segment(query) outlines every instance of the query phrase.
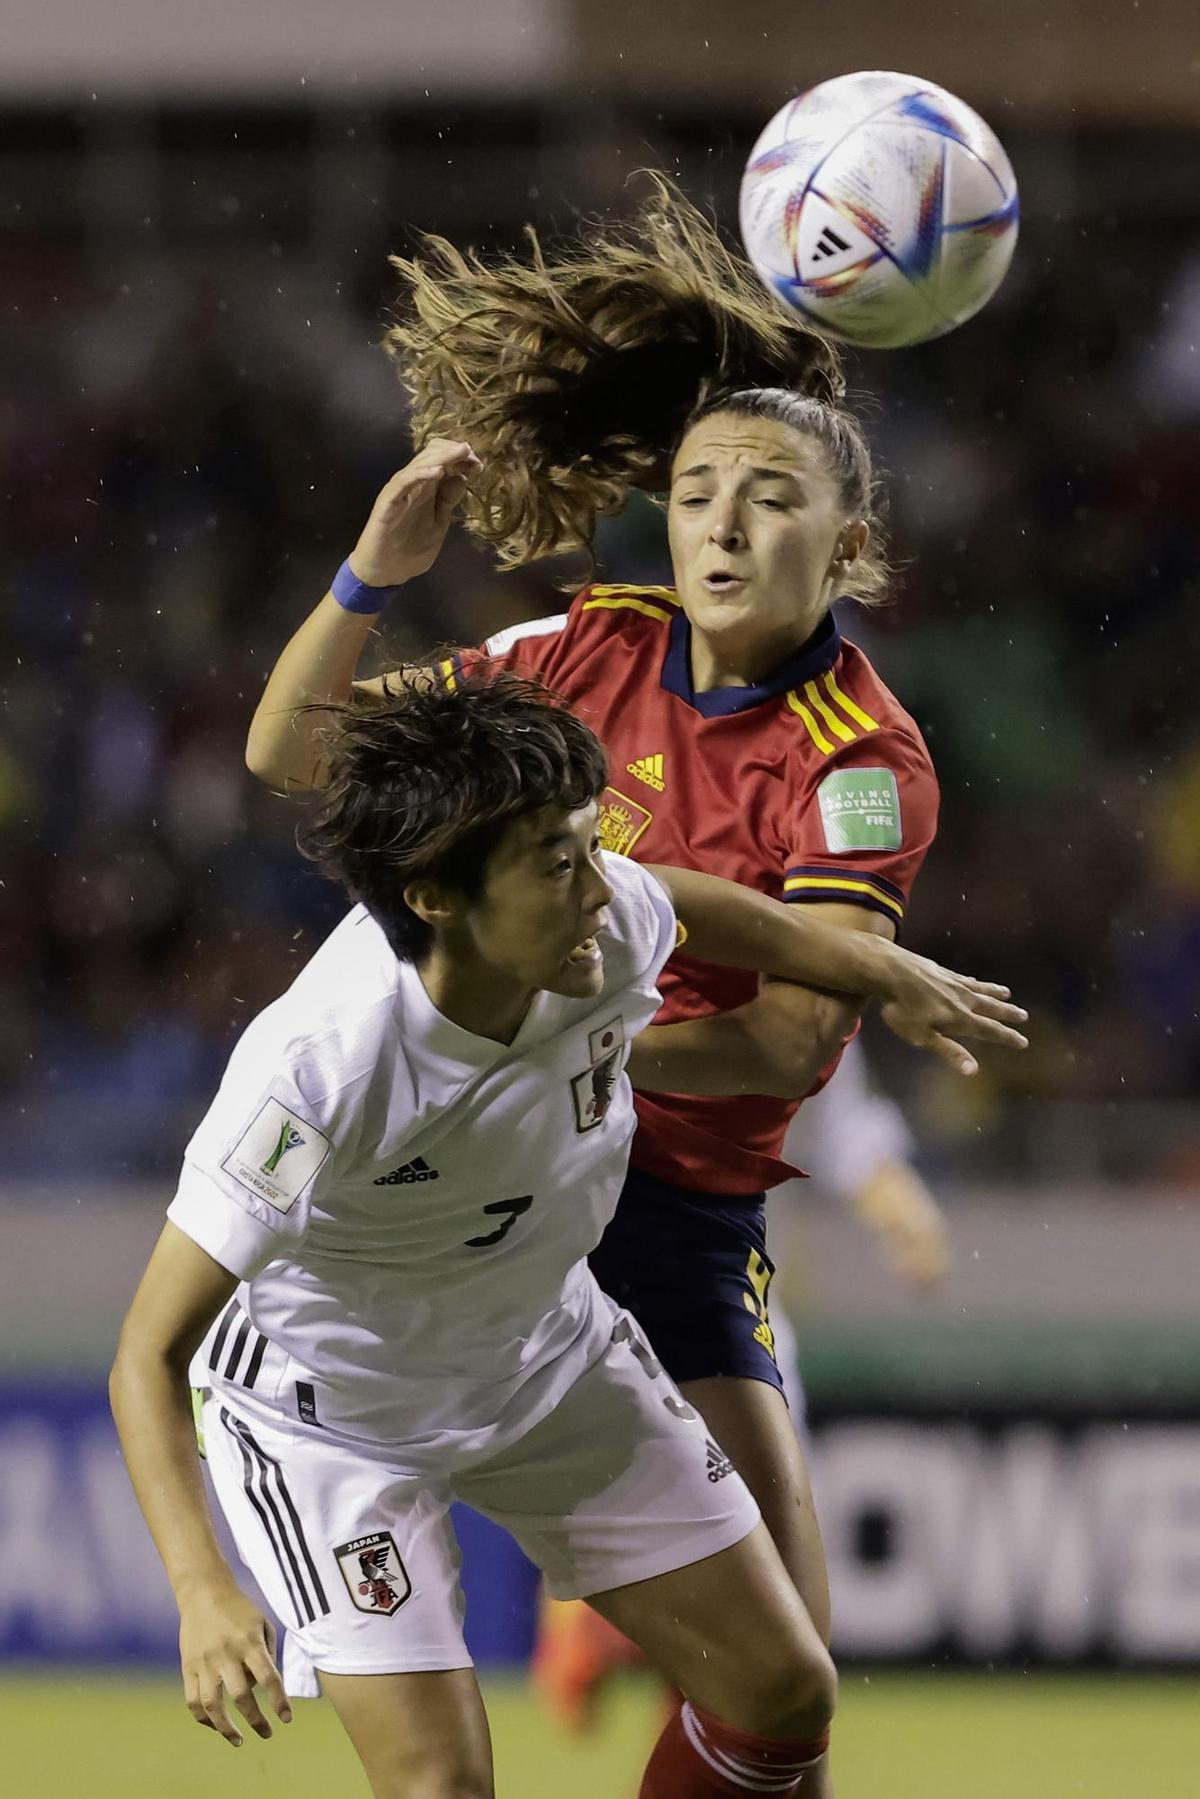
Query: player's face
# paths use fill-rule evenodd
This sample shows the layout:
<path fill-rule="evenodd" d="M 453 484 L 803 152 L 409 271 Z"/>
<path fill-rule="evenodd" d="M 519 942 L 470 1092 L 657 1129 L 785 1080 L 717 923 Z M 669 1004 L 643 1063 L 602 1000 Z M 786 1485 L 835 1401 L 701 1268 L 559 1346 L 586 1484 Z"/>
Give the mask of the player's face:
<path fill-rule="evenodd" d="M 740 653 L 760 648 L 781 660 L 810 635 L 829 607 L 842 553 L 857 554 L 866 529 L 847 516 L 822 445 L 811 437 L 775 421 L 717 412 L 687 433 L 674 460 L 668 515 L 670 542 L 678 593 L 695 631 Z"/>
<path fill-rule="evenodd" d="M 483 895 L 469 908 L 468 921 L 477 954 L 495 971 L 505 973 L 526 989 L 543 989 L 575 999 L 596 996 L 603 986 L 604 960 L 596 935 L 606 921 L 606 909 L 613 896 L 603 868 L 597 831 L 598 807 L 594 802 L 575 812 L 550 807 L 514 822 L 489 860 Z"/>

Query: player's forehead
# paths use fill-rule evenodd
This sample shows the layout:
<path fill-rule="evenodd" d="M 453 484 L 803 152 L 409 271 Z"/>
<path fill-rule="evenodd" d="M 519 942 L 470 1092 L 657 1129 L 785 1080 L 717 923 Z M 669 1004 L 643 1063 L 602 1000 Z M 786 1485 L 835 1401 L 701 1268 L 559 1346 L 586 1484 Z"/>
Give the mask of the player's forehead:
<path fill-rule="evenodd" d="M 598 803 L 593 800 L 583 807 L 574 809 L 551 804 L 517 816 L 506 829 L 490 862 L 493 871 L 512 868 L 553 855 L 556 850 L 590 843 L 595 833 L 598 816 Z"/>
<path fill-rule="evenodd" d="M 825 472 L 824 449 L 815 438 L 782 421 L 743 415 L 732 412 L 719 412 L 709 415 L 691 427 L 681 442 L 672 465 L 672 481 L 693 475 L 696 470 L 710 469 L 720 473 L 739 472 L 752 467 L 774 468 L 786 473 L 810 475 Z"/>

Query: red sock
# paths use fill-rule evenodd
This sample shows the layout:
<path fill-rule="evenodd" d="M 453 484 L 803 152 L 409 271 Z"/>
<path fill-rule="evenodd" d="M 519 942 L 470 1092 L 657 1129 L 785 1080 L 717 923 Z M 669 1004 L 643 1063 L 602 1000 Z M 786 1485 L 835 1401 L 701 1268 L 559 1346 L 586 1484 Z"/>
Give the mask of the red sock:
<path fill-rule="evenodd" d="M 685 1702 L 665 1728 L 652 1753 L 639 1790 L 639 1799 L 715 1799 L 752 1794 L 773 1799 L 785 1799 L 800 1792 L 801 1777 L 818 1762 L 828 1748 L 828 1734 L 811 1741 L 785 1741 L 761 1737 L 735 1728 Z"/>

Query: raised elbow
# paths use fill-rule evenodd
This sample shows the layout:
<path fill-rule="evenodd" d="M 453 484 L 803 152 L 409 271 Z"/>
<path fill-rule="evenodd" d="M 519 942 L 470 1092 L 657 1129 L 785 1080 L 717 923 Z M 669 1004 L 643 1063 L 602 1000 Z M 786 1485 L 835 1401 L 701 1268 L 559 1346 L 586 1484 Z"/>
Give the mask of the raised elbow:
<path fill-rule="evenodd" d="M 803 1020 L 781 1021 L 772 1036 L 769 1057 L 770 1096 L 792 1100 L 804 1099 L 822 1074 L 839 1055 L 854 1032 L 860 1015 L 859 1007 L 853 1003 L 831 1000 L 823 1003 L 816 1012 Z"/>
<path fill-rule="evenodd" d="M 273 788 L 282 787 L 287 777 L 280 765 L 280 759 L 273 745 L 259 737 L 252 731 L 247 740 L 245 751 L 245 764 L 250 774 L 263 783 Z"/>
<path fill-rule="evenodd" d="M 264 785 L 279 793 L 292 793 L 311 790 L 316 784 L 314 772 L 299 770 L 294 758 L 290 761 L 283 752 L 280 745 L 269 737 L 259 737 L 252 731 L 247 741 L 245 752 L 245 764 L 249 772 Z"/>
<path fill-rule="evenodd" d="M 121 1332 L 108 1377 L 108 1396 L 115 1416 L 124 1398 L 141 1390 L 147 1378 L 162 1376 L 175 1383 L 186 1382 L 194 1345 L 183 1338 L 160 1342 L 155 1335 L 148 1335 L 136 1321 L 127 1318 Z"/>
<path fill-rule="evenodd" d="M 110 1411 L 119 1424 L 123 1399 L 128 1389 L 134 1359 L 131 1355 L 123 1332 L 109 1370 L 107 1387 Z"/>
<path fill-rule="evenodd" d="M 801 1100 L 811 1089 L 825 1064 L 816 1053 L 807 1055 L 782 1056 L 772 1062 L 762 1089 L 770 1097 L 789 1100 Z"/>

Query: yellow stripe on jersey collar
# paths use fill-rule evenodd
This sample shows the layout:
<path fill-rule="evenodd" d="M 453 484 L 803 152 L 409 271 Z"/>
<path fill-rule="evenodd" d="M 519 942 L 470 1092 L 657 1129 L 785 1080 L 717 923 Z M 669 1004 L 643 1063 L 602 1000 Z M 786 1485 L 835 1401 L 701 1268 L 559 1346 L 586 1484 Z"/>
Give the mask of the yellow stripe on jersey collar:
<path fill-rule="evenodd" d="M 793 690 L 786 695 L 788 707 L 802 719 L 816 747 L 827 755 L 834 753 L 835 745 L 829 741 L 821 730 L 813 714 Z"/>
<path fill-rule="evenodd" d="M 590 589 L 589 597 L 583 602 L 583 610 L 596 609 L 630 609 L 663 622 L 669 622 L 678 604 L 672 589 L 661 586 L 630 587 L 615 585 L 597 585 Z"/>
<path fill-rule="evenodd" d="M 858 736 L 879 730 L 879 723 L 847 696 L 838 685 L 831 669 L 819 677 L 828 698 L 822 698 L 816 680 L 808 680 L 803 687 L 804 701 L 794 689 L 786 695 L 788 707 L 802 719 L 815 746 L 825 755 L 833 754 L 838 745 L 830 739 L 830 735 L 842 743 L 853 742 Z M 829 730 L 829 736 L 818 721 L 817 714 Z M 834 710 L 834 704 L 841 708 L 844 717 Z M 847 720 L 860 728 L 856 731 Z"/>
<path fill-rule="evenodd" d="M 694 690 L 690 659 L 690 629 L 687 616 L 674 587 L 630 584 L 600 584 L 584 590 L 581 610 L 630 610 L 672 626 L 660 678 L 661 688 L 679 698 L 706 719 L 731 716 L 785 695 L 793 710 L 803 718 L 813 741 L 824 754 L 831 754 L 838 744 L 853 742 L 861 730 L 878 728 L 873 720 L 830 684 L 830 671 L 841 651 L 840 631 L 832 611 L 826 614 L 808 639 L 771 674 L 755 685 Z M 825 685 L 825 698 L 816 686 L 818 679 Z M 799 697 L 802 688 L 808 703 Z"/>
<path fill-rule="evenodd" d="M 821 677 L 829 694 L 864 732 L 871 732 L 880 728 L 878 722 L 862 709 L 839 688 L 831 668 Z"/>

